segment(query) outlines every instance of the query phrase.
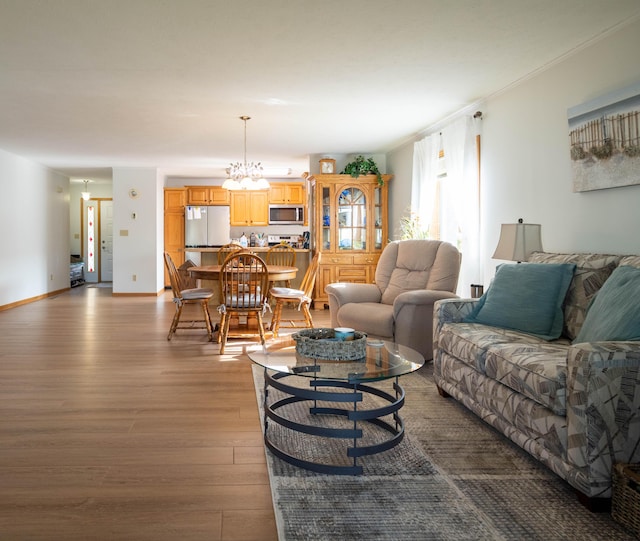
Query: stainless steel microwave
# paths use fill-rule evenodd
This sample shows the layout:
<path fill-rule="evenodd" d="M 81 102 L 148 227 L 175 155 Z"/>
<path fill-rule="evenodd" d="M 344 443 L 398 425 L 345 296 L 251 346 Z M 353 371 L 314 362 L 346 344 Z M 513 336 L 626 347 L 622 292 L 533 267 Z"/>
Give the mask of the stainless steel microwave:
<path fill-rule="evenodd" d="M 280 224 L 285 225 L 292 225 L 290 224 L 300 225 L 304 224 L 304 205 L 269 205 L 269 225 L 276 225 Z"/>

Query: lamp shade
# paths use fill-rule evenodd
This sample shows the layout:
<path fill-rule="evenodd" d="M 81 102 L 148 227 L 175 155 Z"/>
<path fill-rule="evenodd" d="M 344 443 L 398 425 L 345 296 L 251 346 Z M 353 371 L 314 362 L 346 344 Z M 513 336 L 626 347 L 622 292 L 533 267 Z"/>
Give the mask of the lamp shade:
<path fill-rule="evenodd" d="M 536 224 L 517 223 L 515 224 L 502 224 L 500 236 L 497 246 L 493 255 L 493 259 L 497 259 L 522 262 L 520 261 L 526 261 L 531 253 L 543 250 L 541 240 L 541 224 Z"/>

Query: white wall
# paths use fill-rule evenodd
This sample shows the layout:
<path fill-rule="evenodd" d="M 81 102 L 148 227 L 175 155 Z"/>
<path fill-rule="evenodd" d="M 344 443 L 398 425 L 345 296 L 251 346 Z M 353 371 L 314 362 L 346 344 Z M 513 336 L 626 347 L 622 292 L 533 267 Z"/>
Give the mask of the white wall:
<path fill-rule="evenodd" d="M 69 181 L 67 177 L 51 171 L 40 165 L 10 153 L 0 150 L 0 265 L 0 306 L 35 297 L 69 287 Z"/>
<path fill-rule="evenodd" d="M 113 294 L 156 294 L 163 289 L 163 264 L 162 260 L 163 244 L 163 180 L 156 169 L 136 168 L 113 168 L 113 197 L 114 205 L 113 228 L 114 237 L 113 249 L 114 253 L 113 266 Z M 139 195 L 134 199 L 128 194 L 133 188 Z"/>
<path fill-rule="evenodd" d="M 484 114 L 482 158 L 482 246 L 485 263 L 485 283 L 491 277 L 498 262 L 490 259 L 498 239 L 501 223 L 514 222 L 521 217 L 527 222 L 541 223 L 543 247 L 548 252 L 574 252 L 572 251 L 640 254 L 640 185 L 573 194 L 569 151 L 567 109 L 613 91 L 626 87 L 640 80 L 640 64 L 636 58 L 640 47 L 640 21 L 636 21 L 614 34 L 604 38 L 545 71 L 500 95 L 488 100 L 482 109 Z"/>
<path fill-rule="evenodd" d="M 635 21 L 614 34 L 607 36 L 534 76 L 487 100 L 478 108 L 483 112 L 481 210 L 481 246 L 485 286 L 491 280 L 500 261 L 490 259 L 498 240 L 501 223 L 514 223 L 521 217 L 527 222 L 542 224 L 543 248 L 549 252 L 598 252 L 640 254 L 640 185 L 573 194 L 569 153 L 567 109 L 640 81 L 640 64 L 636 58 L 640 47 L 640 21 Z M 395 222 L 410 203 L 410 183 L 413 141 L 388 155 L 389 172 L 396 174 L 393 190 L 392 216 Z M 409 187 L 406 191 L 405 176 Z"/>

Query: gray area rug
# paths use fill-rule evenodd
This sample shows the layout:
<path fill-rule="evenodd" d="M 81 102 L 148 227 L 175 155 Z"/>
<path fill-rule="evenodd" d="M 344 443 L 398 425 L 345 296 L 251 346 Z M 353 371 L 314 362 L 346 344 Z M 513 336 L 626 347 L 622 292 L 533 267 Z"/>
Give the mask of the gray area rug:
<path fill-rule="evenodd" d="M 578 501 L 571 487 L 452 399 L 444 399 L 437 394 L 430 364 L 416 373 L 400 378 L 406 393 L 406 403 L 401 412 L 406 428 L 405 440 L 394 449 L 360 461 L 364 469 L 363 476 L 330 475 L 310 472 L 288 464 L 266 451 L 279 537 L 282 541 L 363 539 L 372 540 L 635 540 L 606 513 L 591 514 Z M 296 434 L 270 422 L 268 432 L 278 445 L 311 460 L 350 464 L 344 455 L 347 444 L 340 440 L 329 440 Z M 309 420 L 308 403 L 286 405 L 288 417 Z M 254 366 L 254 378 L 261 415 L 263 403 L 263 369 Z M 345 419 L 324 416 L 322 422 L 345 427 Z M 364 435 L 372 441 L 386 437 L 374 428 Z M 282 396 L 270 388 L 269 401 Z M 306 378 L 297 378 L 301 386 L 309 386 Z M 376 386 L 390 388 L 389 382 L 379 382 Z"/>

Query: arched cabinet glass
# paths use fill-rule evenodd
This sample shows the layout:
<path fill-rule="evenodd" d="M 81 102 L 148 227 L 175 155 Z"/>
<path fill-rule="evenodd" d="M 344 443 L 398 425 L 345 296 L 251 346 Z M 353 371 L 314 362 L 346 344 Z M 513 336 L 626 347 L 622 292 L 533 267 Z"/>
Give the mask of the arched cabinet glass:
<path fill-rule="evenodd" d="M 339 251 L 354 250 L 363 251 L 367 250 L 367 201 L 365 193 L 359 187 L 348 187 L 340 190 L 337 195 L 338 199 L 337 212 L 337 237 L 338 247 Z"/>

